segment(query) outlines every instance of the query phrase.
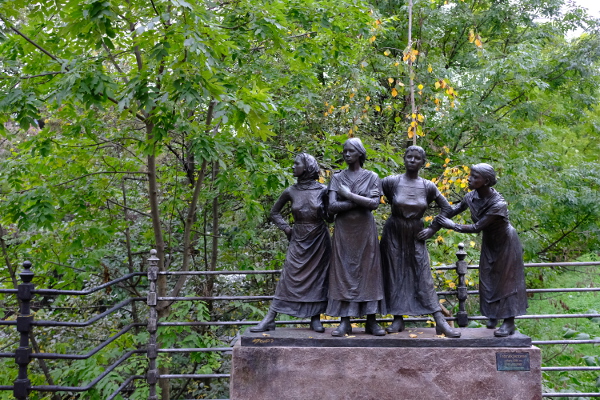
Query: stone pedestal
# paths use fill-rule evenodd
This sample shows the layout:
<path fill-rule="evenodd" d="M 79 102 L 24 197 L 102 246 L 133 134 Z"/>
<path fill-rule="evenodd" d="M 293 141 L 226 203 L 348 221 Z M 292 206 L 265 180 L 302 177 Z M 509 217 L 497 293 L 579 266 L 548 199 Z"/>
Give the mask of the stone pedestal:
<path fill-rule="evenodd" d="M 342 338 L 331 338 L 331 328 L 321 334 L 305 329 L 277 329 L 273 332 L 244 334 L 234 347 L 230 393 L 231 400 L 374 399 L 453 399 L 468 400 L 495 399 L 542 399 L 540 350 L 532 345 L 528 336 L 517 334 L 508 338 L 494 338 L 492 329 L 462 329 L 462 339 L 439 338 L 431 328 L 413 329 L 400 333 L 377 337 L 367 335 L 359 328 L 352 335 Z"/>

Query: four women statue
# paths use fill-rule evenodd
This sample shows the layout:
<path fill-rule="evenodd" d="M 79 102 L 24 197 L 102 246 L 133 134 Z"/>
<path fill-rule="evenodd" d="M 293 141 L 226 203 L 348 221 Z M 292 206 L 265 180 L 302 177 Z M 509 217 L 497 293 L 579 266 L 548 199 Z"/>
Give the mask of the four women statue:
<path fill-rule="evenodd" d="M 472 167 L 469 179 L 470 191 L 457 206 L 452 207 L 432 182 L 418 176 L 425 162 L 425 151 L 419 146 L 409 146 L 404 154 L 405 173 L 380 180 L 376 174 L 363 168 L 367 152 L 359 138 L 351 138 L 344 143 L 343 156 L 348 168 L 333 175 L 328 188 L 317 182 L 319 167 L 314 157 L 304 153 L 297 156 L 294 165 L 294 175 L 299 181 L 284 191 L 271 210 L 271 219 L 287 236 L 290 242 L 281 277 L 271 306 L 265 318 L 250 330 L 254 332 L 274 330 L 277 312 L 301 318 L 311 317 L 310 327 L 317 332 L 325 332 L 320 320 L 320 313 L 341 317 L 341 324 L 332 332 L 332 336 L 343 336 L 352 333 L 350 317 L 367 316 L 364 332 L 379 336 L 404 330 L 403 315 L 433 315 L 436 325 L 436 333 L 455 338 L 461 337 L 460 332 L 451 328 L 443 317 L 434 285 L 425 241 L 430 238 L 442 227 L 465 233 L 483 232 L 480 266 L 480 283 L 481 313 L 489 318 L 487 328 L 495 328 L 499 319 L 504 319 L 502 326 L 494 332 L 495 336 L 508 336 L 515 332 L 514 317 L 526 313 L 527 303 L 521 245 L 515 230 L 509 223 L 506 201 L 492 187 L 496 182 L 495 171 L 487 164 L 478 164 Z M 391 207 L 391 216 L 386 220 L 380 244 L 377 235 L 377 227 L 371 211 L 378 208 L 382 191 Z M 429 205 L 435 202 L 441 211 L 428 228 L 424 228 L 423 217 Z M 457 225 L 450 218 L 467 209 L 471 210 L 473 225 Z M 393 314 L 393 323 L 384 330 L 377 323 L 375 314 Z M 280 213 L 286 202 L 291 202 L 294 225 L 290 227 Z M 332 245 L 325 220 L 335 215 L 335 222 Z"/>

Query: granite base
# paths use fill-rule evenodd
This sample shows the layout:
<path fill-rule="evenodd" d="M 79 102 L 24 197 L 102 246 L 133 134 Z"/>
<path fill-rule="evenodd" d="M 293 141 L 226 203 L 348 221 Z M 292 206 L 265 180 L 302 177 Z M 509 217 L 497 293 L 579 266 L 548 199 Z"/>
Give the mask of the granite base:
<path fill-rule="evenodd" d="M 492 346 L 483 347 L 457 346 L 462 339 L 436 338 L 454 347 L 436 346 L 413 346 L 398 334 L 398 347 L 390 346 L 389 341 L 394 335 L 377 338 L 356 329 L 355 334 L 329 342 L 332 346 L 310 347 L 298 345 L 283 346 L 273 345 L 244 345 L 244 340 L 239 340 L 234 347 L 230 391 L 230 400 L 253 400 L 362 399 L 366 400 L 409 399 L 453 399 L 470 400 L 493 399 L 512 399 L 533 400 L 542 398 L 541 377 L 541 351 L 533 346 L 518 347 Z M 259 338 L 269 343 L 268 339 L 284 339 L 289 342 L 295 336 L 298 341 L 314 339 L 318 334 L 324 342 L 329 332 L 319 334 L 304 329 L 286 329 L 278 329 L 272 332 L 261 333 Z M 425 328 L 408 334 L 415 344 L 427 336 L 434 336 Z M 363 342 L 363 346 L 340 347 L 338 342 L 358 338 Z M 468 329 L 462 329 L 463 336 L 473 338 L 473 333 L 467 334 Z M 477 335 L 487 333 L 481 330 Z M 385 345 L 377 346 L 378 342 Z"/>

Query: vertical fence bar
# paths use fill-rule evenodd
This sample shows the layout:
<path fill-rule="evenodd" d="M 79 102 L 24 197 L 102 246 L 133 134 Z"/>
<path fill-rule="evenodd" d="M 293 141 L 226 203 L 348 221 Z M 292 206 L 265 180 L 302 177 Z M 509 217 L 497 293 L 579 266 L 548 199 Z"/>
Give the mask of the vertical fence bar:
<path fill-rule="evenodd" d="M 467 272 L 466 252 L 464 250 L 464 244 L 459 242 L 458 246 L 458 250 L 456 254 L 457 258 L 456 267 L 456 271 L 459 279 L 458 288 L 459 311 L 456 315 L 457 323 L 459 327 L 466 327 L 468 324 L 468 316 L 466 311 L 465 304 L 468 295 L 467 292 L 467 287 L 465 281 L 465 276 Z"/>
<path fill-rule="evenodd" d="M 19 400 L 27 400 L 29 392 L 31 389 L 31 383 L 28 377 L 28 366 L 30 360 L 31 349 L 29 345 L 30 341 L 30 332 L 33 319 L 30 308 L 30 302 L 34 288 L 32 281 L 34 274 L 30 269 L 32 265 L 30 261 L 26 261 L 22 264 L 24 269 L 20 274 L 23 283 L 19 284 L 17 296 L 20 301 L 20 310 L 17 319 L 17 330 L 20 334 L 19 348 L 15 352 L 15 361 L 19 368 L 18 376 L 14 383 L 14 388 L 13 393 L 15 398 Z"/>
<path fill-rule="evenodd" d="M 156 363 L 157 353 L 157 342 L 156 338 L 157 328 L 157 299 L 156 284 L 158 276 L 158 263 L 159 259 L 156 257 L 157 251 L 152 249 L 150 253 L 148 273 L 149 290 L 148 291 L 147 304 L 149 307 L 149 315 L 147 325 L 147 329 L 149 333 L 149 341 L 147 345 L 148 370 L 147 375 L 147 382 L 149 386 L 149 395 L 148 400 L 158 400 L 156 389 L 159 373 Z"/>

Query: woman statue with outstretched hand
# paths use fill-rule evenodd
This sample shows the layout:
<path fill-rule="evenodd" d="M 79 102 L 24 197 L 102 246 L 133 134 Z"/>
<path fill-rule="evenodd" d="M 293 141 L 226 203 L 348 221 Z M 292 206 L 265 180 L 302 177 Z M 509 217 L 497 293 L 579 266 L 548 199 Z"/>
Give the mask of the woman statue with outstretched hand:
<path fill-rule="evenodd" d="M 436 216 L 436 221 L 444 227 L 465 233 L 475 233 L 482 232 L 482 245 L 479 266 L 479 288 L 481 313 L 489 318 L 487 328 L 495 329 L 499 319 L 504 319 L 502 326 L 494 332 L 494 336 L 503 337 L 511 335 L 515 332 L 515 316 L 525 314 L 528 306 L 524 274 L 523 251 L 516 231 L 509 221 L 506 201 L 493 187 L 497 180 L 493 167 L 484 163 L 473 165 L 468 179 L 469 187 L 472 191 L 466 194 L 462 201 L 454 207 L 449 215 L 450 218 L 469 208 L 473 224 L 469 225 L 458 225 L 445 216 Z"/>
<path fill-rule="evenodd" d="M 287 235 L 289 242 L 286 258 L 271 306 L 266 316 L 257 326 L 250 328 L 252 332 L 275 330 L 275 318 L 278 312 L 301 318 L 311 317 L 310 328 L 317 332 L 325 332 L 320 320 L 320 314 L 325 312 L 327 305 L 328 273 L 331 250 L 330 234 L 325 220 L 326 216 L 327 188 L 315 180 L 319 178 L 319 165 L 313 156 L 301 152 L 295 159 L 293 173 L 298 182 L 284 191 L 271 210 L 271 220 Z M 294 224 L 291 228 L 281 215 L 282 209 L 287 202 L 291 202 L 291 211 L 294 218 Z"/>
<path fill-rule="evenodd" d="M 371 212 L 378 207 L 380 196 L 379 179 L 375 173 L 362 168 L 366 158 L 366 151 L 359 138 L 350 138 L 344 143 L 343 156 L 348 168 L 332 176 L 329 188 L 329 212 L 335 215 L 335 223 L 330 271 L 329 300 L 326 315 L 341 317 L 341 324 L 332 332 L 332 336 L 343 336 L 352 332 L 350 317 L 368 316 L 364 332 L 380 336 L 385 335 L 385 331 L 376 323 L 376 314 L 381 312 L 381 301 L 383 297 L 383 291 L 377 228 Z"/>
<path fill-rule="evenodd" d="M 419 171 L 425 163 L 425 152 L 420 146 L 411 146 L 406 149 L 404 157 L 405 174 L 387 177 L 382 180 L 382 190 L 391 208 L 391 214 L 384 226 L 381 242 L 382 266 L 384 281 L 385 302 L 388 313 L 394 315 L 393 323 L 385 330 L 390 333 L 400 332 L 404 330 L 403 315 L 421 315 L 432 314 L 436 323 L 436 333 L 454 338 L 461 337 L 460 332 L 451 328 L 444 318 L 435 289 L 425 240 L 433 236 L 440 228 L 439 224 L 433 223 L 428 228 L 424 229 L 423 217 L 430 203 L 435 202 L 441 209 L 442 216 L 452 208 L 433 182 L 419 177 Z"/>

